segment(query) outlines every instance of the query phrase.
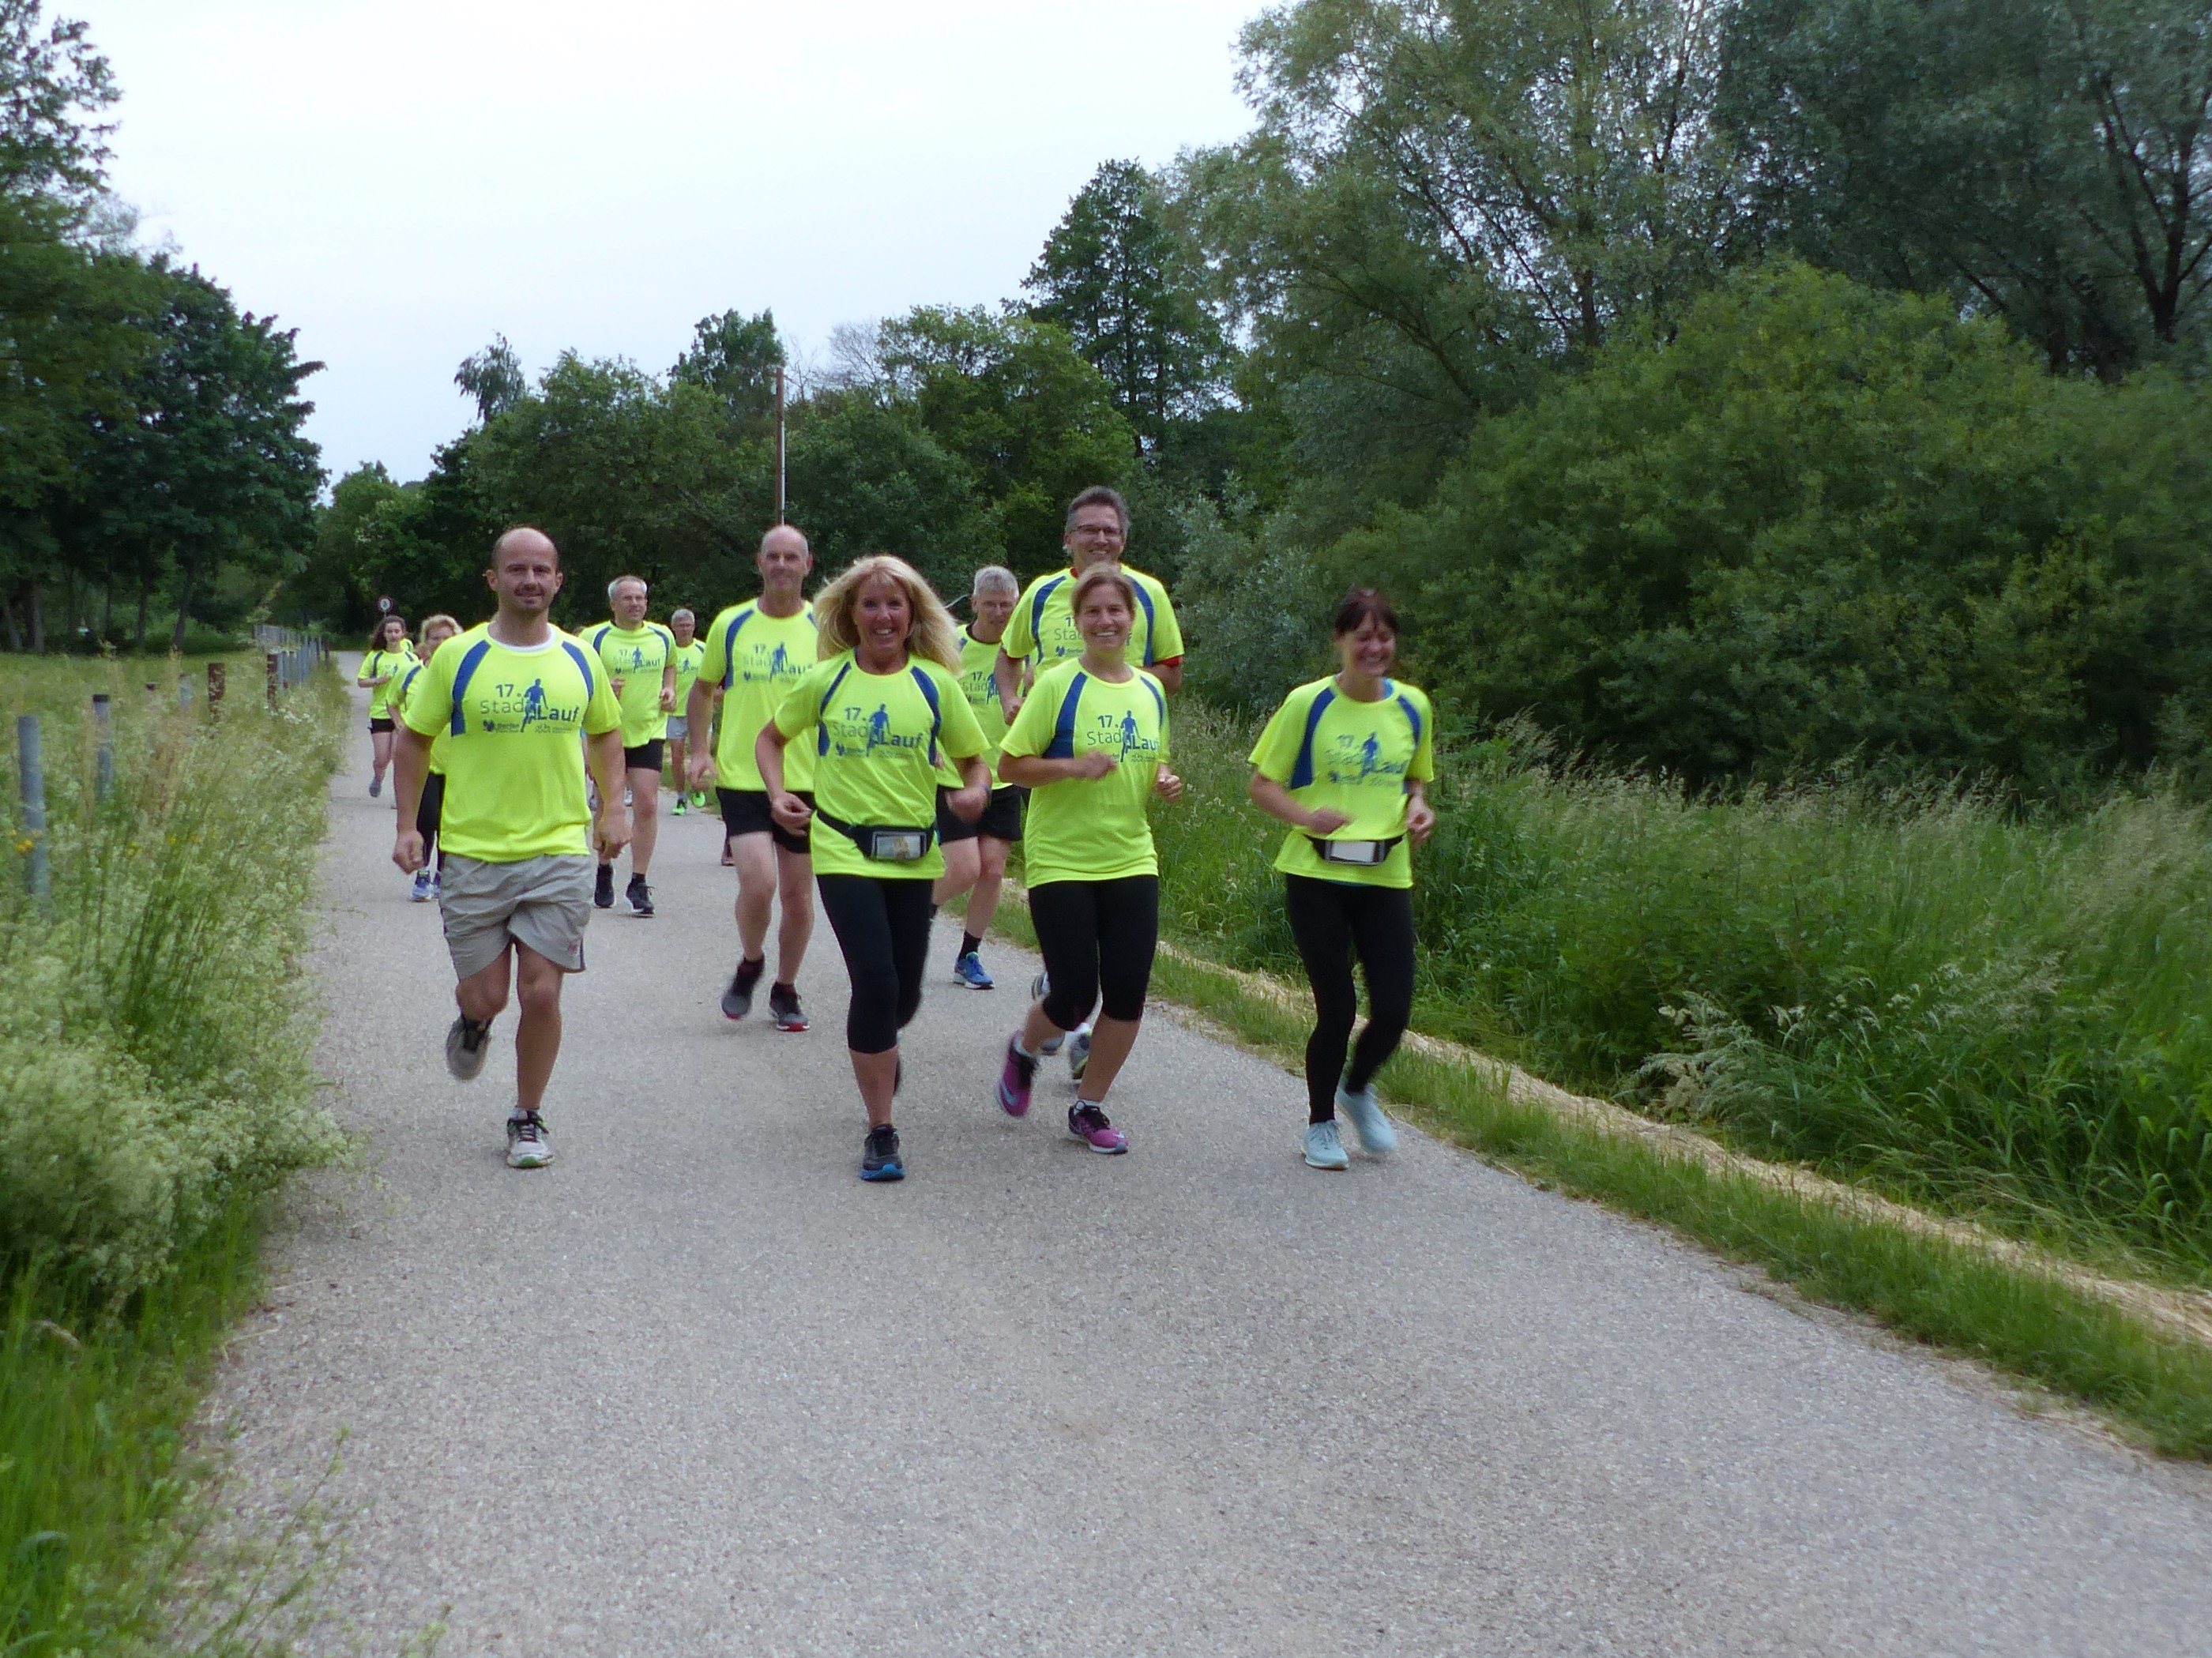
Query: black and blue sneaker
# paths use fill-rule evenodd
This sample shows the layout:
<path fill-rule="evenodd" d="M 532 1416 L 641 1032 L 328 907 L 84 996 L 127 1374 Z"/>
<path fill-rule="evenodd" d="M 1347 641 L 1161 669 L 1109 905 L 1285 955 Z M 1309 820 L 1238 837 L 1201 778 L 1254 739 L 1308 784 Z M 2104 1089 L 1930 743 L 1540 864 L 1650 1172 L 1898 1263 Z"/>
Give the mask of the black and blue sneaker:
<path fill-rule="evenodd" d="M 888 1124 L 871 1128 L 865 1142 L 860 1177 L 866 1181 L 889 1181 L 902 1180 L 905 1175 L 898 1136 L 894 1127 Z"/>

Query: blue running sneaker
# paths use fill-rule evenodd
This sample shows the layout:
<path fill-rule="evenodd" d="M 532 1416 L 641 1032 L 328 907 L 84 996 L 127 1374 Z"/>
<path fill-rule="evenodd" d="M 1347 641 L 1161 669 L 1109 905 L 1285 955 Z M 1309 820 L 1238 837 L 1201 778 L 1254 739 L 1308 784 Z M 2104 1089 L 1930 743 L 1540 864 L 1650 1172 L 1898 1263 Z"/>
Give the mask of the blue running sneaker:
<path fill-rule="evenodd" d="M 1308 1167 L 1328 1171 L 1343 1171 L 1348 1169 L 1349 1159 L 1342 1145 L 1337 1123 L 1333 1121 L 1310 1125 L 1304 1133 L 1304 1159 Z"/>
<path fill-rule="evenodd" d="M 1336 1108 L 1348 1118 L 1362 1150 L 1370 1157 L 1380 1158 L 1389 1155 L 1397 1148 L 1397 1137 L 1386 1114 L 1381 1110 L 1371 1086 L 1356 1094 L 1346 1090 L 1340 1083 L 1335 1096 Z"/>
<path fill-rule="evenodd" d="M 994 981 L 981 964 L 978 952 L 970 951 L 957 957 L 953 971 L 956 981 L 973 989 L 989 990 L 994 988 Z"/>
<path fill-rule="evenodd" d="M 1086 1071 L 1091 1048 L 1092 1030 L 1091 1023 L 1087 1021 L 1070 1035 L 1066 1046 L 1066 1060 L 1072 1078 L 1078 1083 L 1081 1082 Z"/>
<path fill-rule="evenodd" d="M 874 1182 L 902 1181 L 905 1175 L 897 1133 L 890 1124 L 871 1128 L 865 1142 L 860 1173 L 862 1181 Z"/>

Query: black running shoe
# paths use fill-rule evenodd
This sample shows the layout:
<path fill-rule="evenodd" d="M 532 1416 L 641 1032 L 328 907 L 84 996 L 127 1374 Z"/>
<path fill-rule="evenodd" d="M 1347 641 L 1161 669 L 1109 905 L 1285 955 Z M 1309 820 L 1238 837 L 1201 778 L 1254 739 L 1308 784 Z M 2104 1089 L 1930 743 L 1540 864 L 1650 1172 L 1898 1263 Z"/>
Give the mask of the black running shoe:
<path fill-rule="evenodd" d="M 769 999 L 769 1009 L 778 1030 L 788 1032 L 804 1032 L 810 1027 L 801 1007 L 795 987 L 772 986 Z"/>
<path fill-rule="evenodd" d="M 633 874 L 627 888 L 625 896 L 633 914 L 641 917 L 650 917 L 654 914 L 652 890 L 642 876 Z"/>
<path fill-rule="evenodd" d="M 865 1143 L 860 1177 L 866 1181 L 890 1181 L 902 1180 L 905 1175 L 897 1133 L 889 1124 L 870 1129 Z"/>
<path fill-rule="evenodd" d="M 741 1020 L 750 1012 L 754 992 L 765 969 L 765 961 L 763 957 L 754 961 L 741 961 L 731 982 L 721 998 L 721 1010 L 730 1020 Z"/>
<path fill-rule="evenodd" d="M 601 863 L 598 867 L 594 896 L 594 905 L 601 909 L 612 908 L 615 901 L 613 881 L 613 865 Z"/>

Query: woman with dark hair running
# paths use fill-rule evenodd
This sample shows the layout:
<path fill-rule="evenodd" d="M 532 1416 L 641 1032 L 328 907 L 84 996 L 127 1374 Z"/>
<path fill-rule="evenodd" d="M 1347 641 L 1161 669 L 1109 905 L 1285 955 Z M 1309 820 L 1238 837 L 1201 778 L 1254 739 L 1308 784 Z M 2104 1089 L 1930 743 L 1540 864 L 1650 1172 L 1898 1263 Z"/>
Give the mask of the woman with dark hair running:
<path fill-rule="evenodd" d="M 416 828 L 423 837 L 425 859 L 435 859 L 415 872 L 410 896 L 414 902 L 424 902 L 440 896 L 445 852 L 439 843 L 449 738 L 442 732 L 432 740 L 424 783 L 416 817 Z M 421 659 L 407 667 L 388 696 L 388 707 L 394 720 L 404 720 L 408 698 L 441 645 L 463 631 L 454 616 L 437 612 L 422 620 Z"/>
<path fill-rule="evenodd" d="M 1274 865 L 1285 875 L 1287 917 L 1312 987 L 1317 1018 L 1305 1055 L 1310 1120 L 1304 1140 L 1304 1161 L 1316 1169 L 1343 1170 L 1349 1165 L 1334 1118 L 1342 1108 L 1364 1151 L 1378 1158 L 1395 1149 L 1396 1134 L 1373 1095 L 1372 1078 L 1398 1046 L 1410 1016 L 1415 975 L 1410 847 L 1428 838 L 1436 823 L 1425 788 L 1433 775 L 1433 715 L 1422 691 L 1389 677 L 1400 629 L 1389 601 L 1373 588 L 1354 587 L 1339 606 L 1332 626 L 1340 671 L 1294 689 L 1270 720 L 1251 755 L 1250 799 L 1291 828 Z M 1352 968 L 1355 952 L 1366 980 L 1370 1015 L 1354 1047 L 1350 1039 L 1358 1005 Z"/>
<path fill-rule="evenodd" d="M 939 598 L 908 563 L 886 554 L 860 558 L 815 598 L 819 660 L 792 685 L 756 742 L 755 756 L 775 819 L 789 832 L 807 834 L 817 892 L 847 963 L 851 992 L 847 1025 L 848 1051 L 869 1124 L 860 1173 L 866 1181 L 902 1180 L 906 1169 L 891 1111 L 899 1078 L 898 1032 L 917 1011 L 934 907 L 931 887 L 945 869 L 937 840 L 938 776 L 947 758 L 956 762 L 962 785 L 945 798 L 948 810 L 971 823 L 983 812 L 990 792 L 983 735 L 960 685 L 956 626 Z M 813 806 L 786 787 L 785 746 L 811 732 L 814 749 Z"/>
<path fill-rule="evenodd" d="M 416 661 L 404 619 L 395 614 L 380 617 L 371 635 L 356 684 L 371 691 L 368 714 L 372 741 L 374 771 L 368 792 L 371 798 L 379 797 L 392 759 L 396 716 L 390 705 L 390 697 L 398 681 Z"/>
<path fill-rule="evenodd" d="M 1037 1060 L 1049 1037 L 1077 1029 L 1097 1004 L 1100 1009 L 1067 1127 L 1093 1151 L 1126 1153 L 1127 1137 L 1107 1118 L 1103 1102 L 1136 1042 L 1158 934 L 1158 864 L 1146 811 L 1152 793 L 1172 803 L 1182 795 L 1182 781 L 1167 768 L 1168 726 L 1164 690 L 1155 675 L 1128 665 L 1125 652 L 1139 599 L 1130 576 L 1109 565 L 1076 576 L 1070 603 L 1085 650 L 1041 672 L 1001 742 L 999 770 L 1003 782 L 1032 790 L 1024 845 L 1030 915 L 1044 960 L 1048 985 L 1009 1042 L 996 1096 L 1003 1110 L 1018 1118 L 1030 1109 Z"/>

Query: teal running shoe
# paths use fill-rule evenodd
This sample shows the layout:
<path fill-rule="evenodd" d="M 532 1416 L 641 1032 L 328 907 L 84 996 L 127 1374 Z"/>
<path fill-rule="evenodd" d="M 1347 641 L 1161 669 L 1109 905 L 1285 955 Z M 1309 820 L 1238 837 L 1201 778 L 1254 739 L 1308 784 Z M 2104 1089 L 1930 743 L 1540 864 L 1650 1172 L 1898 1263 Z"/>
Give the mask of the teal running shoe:
<path fill-rule="evenodd" d="M 1333 1121 L 1310 1125 L 1304 1133 L 1304 1159 L 1308 1167 L 1328 1171 L 1343 1171 L 1348 1169 L 1349 1158 L 1342 1145 L 1337 1123 Z"/>
<path fill-rule="evenodd" d="M 1385 1157 L 1395 1151 L 1398 1144 L 1395 1130 L 1376 1101 L 1371 1086 L 1358 1093 L 1350 1092 L 1340 1083 L 1335 1096 L 1335 1107 L 1349 1120 L 1362 1150 L 1370 1157 Z"/>

